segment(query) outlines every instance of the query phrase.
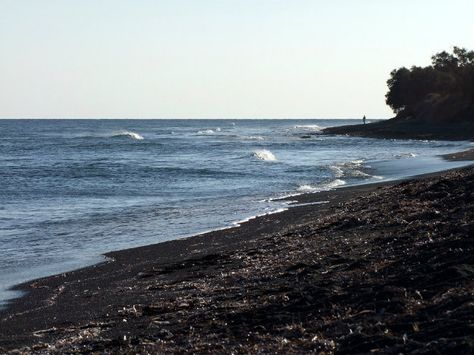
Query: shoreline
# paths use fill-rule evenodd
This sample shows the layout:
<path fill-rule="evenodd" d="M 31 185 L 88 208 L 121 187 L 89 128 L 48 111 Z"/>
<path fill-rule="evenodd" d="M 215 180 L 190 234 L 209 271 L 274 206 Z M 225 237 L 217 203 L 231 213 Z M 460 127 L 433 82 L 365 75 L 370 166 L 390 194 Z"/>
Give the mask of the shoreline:
<path fill-rule="evenodd" d="M 119 309 L 131 304 L 145 304 L 150 301 L 149 290 L 142 290 L 144 294 L 132 292 L 135 283 L 147 282 L 157 277 L 171 285 L 182 277 L 186 278 L 198 276 L 206 278 L 206 268 L 218 261 L 249 250 L 261 250 L 258 244 L 270 238 L 281 238 L 299 229 L 305 230 L 317 220 L 330 214 L 342 204 L 366 198 L 379 192 L 401 184 L 439 178 L 447 174 L 452 174 L 470 168 L 461 168 L 448 171 L 433 173 L 403 180 L 378 182 L 371 184 L 342 187 L 334 190 L 296 196 L 287 199 L 306 205 L 294 206 L 290 205 L 288 210 L 278 213 L 265 215 L 251 219 L 237 226 L 180 239 L 147 246 L 110 252 L 104 255 L 110 260 L 95 265 L 65 273 L 27 282 L 16 286 L 14 290 L 30 291 L 25 295 L 7 304 L 7 309 L 0 311 L 0 350 L 8 350 L 43 342 L 51 344 L 75 332 L 64 329 L 74 329 L 79 333 L 85 324 L 94 324 L 108 317 L 110 309 Z M 470 153 L 460 152 L 444 158 L 471 160 L 474 155 L 474 149 Z M 135 345 L 122 339 L 120 346 Z M 229 262 L 229 267 L 237 266 L 235 262 Z M 77 343 L 68 338 L 71 346 Z M 318 200 L 328 203 L 317 204 Z"/>
<path fill-rule="evenodd" d="M 469 122 L 457 122 L 452 124 L 440 123 L 431 123 L 420 121 L 413 121 L 394 118 L 390 119 L 371 123 L 329 127 L 322 129 L 323 134 L 349 135 L 359 137 L 386 139 L 406 139 L 429 140 L 441 140 L 456 141 L 463 140 L 474 141 L 474 124 Z"/>
<path fill-rule="evenodd" d="M 49 276 L 53 273 L 59 273 L 72 271 L 76 269 L 92 265 L 92 263 L 98 263 L 102 261 L 102 258 L 97 257 L 94 259 L 89 258 L 90 254 L 98 256 L 97 252 L 103 253 L 112 250 L 116 250 L 124 248 L 129 248 L 131 244 L 128 240 L 127 233 L 117 233 L 119 238 L 122 237 L 121 241 L 121 245 L 117 245 L 110 247 L 108 245 L 113 245 L 115 237 L 114 236 L 102 244 L 100 250 L 93 248 L 87 247 L 88 244 L 91 245 L 91 243 L 85 243 L 84 249 L 87 253 L 82 252 L 80 257 L 72 257 L 64 263 L 57 267 L 58 264 L 49 265 L 47 260 L 43 265 L 40 261 L 43 255 L 39 255 L 39 262 L 40 268 L 28 274 L 27 266 L 30 262 L 25 259 L 21 265 L 22 269 L 17 269 L 23 273 L 17 273 L 15 269 L 13 273 L 7 273 L 8 277 L 2 279 L 4 287 L 2 289 L 2 301 L 0 301 L 0 308 L 2 308 L 6 301 L 18 295 L 5 291 L 6 287 L 14 286 L 14 284 L 22 283 L 37 278 L 41 278 Z M 139 229 L 143 226 L 138 225 L 133 227 L 135 227 L 137 231 L 137 237 L 134 245 L 144 245 L 159 242 L 157 240 L 170 239 L 170 236 L 160 238 L 156 238 L 156 233 L 151 229 L 148 230 L 149 233 L 141 233 Z M 177 232 L 173 233 L 173 237 L 180 238 L 181 236 L 185 237 L 189 237 L 197 233 L 201 234 L 205 231 L 212 230 L 213 228 L 186 227 L 186 229 L 182 228 L 178 228 Z M 232 222 L 234 219 L 239 221 L 240 218 L 230 213 L 231 218 L 226 220 L 231 223 L 218 223 L 213 225 L 218 229 L 227 229 L 232 226 Z M 300 187 L 304 188 L 307 186 L 298 186 L 300 185 L 298 181 L 305 181 L 302 183 L 306 184 L 307 180 L 294 179 L 295 186 L 290 186 L 289 191 L 294 190 L 293 196 L 299 193 L 295 191 L 300 190 Z M 160 231 L 166 231 L 170 226 L 165 222 L 157 225 L 161 226 Z M 255 208 L 253 208 L 254 211 L 263 212 L 264 207 L 254 204 Z M 8 264 L 15 265 L 17 259 L 13 256 L 10 261 L 10 258 Z M 405 171 L 394 178 L 397 179 L 402 175 L 407 175 L 406 171 Z M 64 252 L 59 247 L 57 251 L 61 256 Z M 269 203 L 271 210 L 279 208 Z M 60 245 L 60 243 L 51 239 L 53 245 Z M 383 175 L 391 176 L 394 171 L 390 171 Z M 224 213 L 226 213 L 233 208 L 226 208 Z M 48 222 L 48 216 L 45 216 L 43 221 Z M 45 236 L 38 235 L 39 240 L 40 238 L 47 237 L 47 233 Z M 188 224 L 185 219 L 182 224 L 186 225 Z M 339 165 L 336 160 L 336 169 L 340 169 L 337 166 Z M 416 174 L 422 173 L 424 171 L 417 171 Z M 242 211 L 249 207 L 243 206 Z M 208 202 L 208 205 L 212 205 L 214 202 Z M 19 240 L 27 240 L 30 238 L 23 238 Z M 244 214 L 238 214 L 243 215 L 241 218 L 248 216 Z M 65 245 L 65 252 L 69 248 Z M 342 158 L 341 162 L 344 162 L 345 157 Z M 188 217 L 192 217 L 192 213 L 190 213 Z M 22 258 L 21 256 L 18 258 L 19 262 Z M 202 222 L 200 225 L 206 226 Z M 292 128 L 299 127 L 300 126 L 295 126 Z M 312 188 L 312 186 L 308 186 L 308 188 Z M 254 215 L 258 213 L 250 213 Z M 367 183 L 364 180 L 362 183 Z M 71 239 L 75 238 L 72 235 Z M 124 228 L 125 232 L 128 230 Z M 463 149 L 463 147 L 457 149 Z M 340 174 L 337 171 L 336 174 Z M 58 239 L 59 242 L 62 239 Z M 305 127 L 304 125 L 300 127 Z"/>
<path fill-rule="evenodd" d="M 255 215 L 235 222 L 227 226 L 212 229 L 181 237 L 177 239 L 135 247 L 128 248 L 109 251 L 100 255 L 104 260 L 93 264 L 63 272 L 58 273 L 21 282 L 7 289 L 6 291 L 18 292 L 19 296 L 3 301 L 3 307 L 0 303 L 0 316 L 3 311 L 7 311 L 10 306 L 25 297 L 31 289 L 29 285 L 36 281 L 53 278 L 58 276 L 77 272 L 100 266 L 115 261 L 114 256 L 126 252 L 160 245 L 180 241 L 184 241 L 198 237 L 205 237 L 209 235 L 219 234 L 230 230 L 237 229 L 248 223 L 256 224 L 265 223 L 264 217 L 270 217 L 273 215 L 286 212 L 290 209 L 300 207 L 309 207 L 317 205 L 323 205 L 333 201 L 324 199 L 325 196 L 330 195 L 338 191 L 343 195 L 345 191 L 354 192 L 367 192 L 385 185 L 395 184 L 406 180 L 413 179 L 436 176 L 444 172 L 459 169 L 459 167 L 454 167 L 450 169 L 399 178 L 372 182 L 346 186 L 340 186 L 336 188 L 314 192 L 307 192 L 297 193 L 282 197 L 272 199 L 275 201 L 287 201 L 288 205 L 284 208 L 280 208 L 274 211 Z M 454 162 L 461 161 L 474 161 L 474 148 L 449 154 L 445 154 L 438 156 L 445 160 Z"/>

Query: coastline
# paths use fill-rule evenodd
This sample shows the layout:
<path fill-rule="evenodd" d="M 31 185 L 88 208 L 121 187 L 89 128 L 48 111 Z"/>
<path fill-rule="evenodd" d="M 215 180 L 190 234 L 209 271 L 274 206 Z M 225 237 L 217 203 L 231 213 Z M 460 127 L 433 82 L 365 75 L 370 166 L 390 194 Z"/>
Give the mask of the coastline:
<path fill-rule="evenodd" d="M 465 140 L 474 141 L 474 124 L 469 122 L 460 122 L 449 124 L 437 122 L 433 123 L 418 121 L 413 121 L 393 118 L 391 119 L 365 124 L 360 124 L 341 126 L 330 127 L 323 129 L 323 134 L 329 134 L 346 135 L 371 138 L 394 139 L 440 140 L 449 140 L 454 141 Z"/>
<path fill-rule="evenodd" d="M 345 187 L 330 191 L 290 197 L 303 205 L 290 206 L 289 210 L 276 214 L 266 215 L 249 220 L 238 227 L 215 231 L 183 239 L 142 247 L 106 253 L 110 261 L 82 269 L 25 283 L 14 288 L 30 292 L 11 303 L 7 310 L 0 311 L 0 350 L 6 351 L 27 346 L 26 351 L 43 348 L 47 345 L 51 351 L 73 351 L 79 344 L 102 347 L 108 351 L 125 351 L 124 349 L 139 349 L 176 350 L 180 348 L 165 340 L 174 339 L 176 330 L 161 334 L 159 344 L 146 345 L 142 338 L 149 331 L 140 331 L 129 325 L 135 321 L 156 318 L 163 312 L 155 308 L 164 301 L 159 298 L 177 291 L 175 286 L 185 282 L 199 283 L 214 277 L 220 273 L 232 278 L 231 274 L 240 268 L 243 260 L 266 259 L 265 254 L 296 237 L 296 243 L 301 243 L 301 235 L 321 228 L 319 220 L 326 220 L 335 214 L 351 228 L 360 226 L 347 211 L 339 211 L 341 206 L 366 200 L 402 185 L 442 179 L 447 175 L 468 171 L 474 176 L 473 167 L 444 172 L 430 174 L 405 181 L 394 181 Z M 231 282 L 229 290 L 220 289 L 220 297 L 228 297 L 230 293 L 239 299 L 247 292 L 248 276 Z M 313 342 L 318 349 L 335 350 L 339 341 L 324 340 Z M 183 307 L 174 305 L 178 319 L 182 308 L 186 312 L 198 307 L 194 300 L 181 302 Z M 299 269 L 314 269 L 294 259 L 292 276 L 298 279 Z M 448 159 L 472 159 L 474 150 L 468 153 L 451 154 Z M 281 271 L 274 261 L 270 265 L 266 278 Z M 249 296 L 248 301 L 261 302 L 256 297 Z M 291 285 L 286 284 L 285 288 L 299 287 L 297 282 Z M 345 257 L 341 251 L 331 250 L 340 254 L 338 258 Z M 212 302 L 205 306 L 212 312 Z M 115 340 L 110 344 L 109 334 Z M 188 285 L 195 294 L 197 289 Z M 327 203 L 313 204 L 319 200 Z M 217 296 L 215 306 L 220 302 Z M 273 309 L 269 313 L 280 312 Z"/>

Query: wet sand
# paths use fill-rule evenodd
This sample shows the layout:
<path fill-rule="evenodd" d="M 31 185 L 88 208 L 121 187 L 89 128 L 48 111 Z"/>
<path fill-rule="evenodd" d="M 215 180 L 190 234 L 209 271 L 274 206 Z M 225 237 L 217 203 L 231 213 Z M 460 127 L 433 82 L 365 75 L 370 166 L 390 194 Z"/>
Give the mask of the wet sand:
<path fill-rule="evenodd" d="M 447 160 L 452 161 L 468 161 L 473 160 L 474 162 L 474 149 L 470 149 L 470 150 L 463 151 L 450 154 L 443 155 L 442 157 Z"/>
<path fill-rule="evenodd" d="M 240 227 L 150 246 L 108 253 L 111 261 L 91 267 L 30 282 L 19 287 L 29 293 L 0 314 L 0 352 L 14 351 L 59 353 L 72 352 L 139 353 L 173 352 L 223 353 L 287 352 L 362 353 L 373 352 L 396 353 L 472 353 L 474 349 L 474 166 L 430 175 L 410 180 L 346 188 L 300 197 L 300 203 L 327 202 L 294 207 L 284 212 L 251 220 Z"/>

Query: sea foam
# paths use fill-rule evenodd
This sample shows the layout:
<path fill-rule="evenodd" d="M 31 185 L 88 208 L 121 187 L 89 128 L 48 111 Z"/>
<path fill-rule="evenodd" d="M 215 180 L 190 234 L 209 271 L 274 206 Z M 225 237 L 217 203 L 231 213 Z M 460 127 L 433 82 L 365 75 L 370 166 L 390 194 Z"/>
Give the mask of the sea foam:
<path fill-rule="evenodd" d="M 199 135 L 211 135 L 215 133 L 216 132 L 212 129 L 207 129 L 203 130 L 200 130 L 196 133 Z"/>
<path fill-rule="evenodd" d="M 332 172 L 336 178 L 346 177 L 361 178 L 369 178 L 373 176 L 363 171 L 363 166 L 364 160 L 354 160 L 348 162 L 340 163 L 329 167 Z"/>
<path fill-rule="evenodd" d="M 407 153 L 402 153 L 394 155 L 394 157 L 398 159 L 409 158 L 414 158 L 418 156 L 418 155 L 414 153 L 409 152 Z"/>
<path fill-rule="evenodd" d="M 297 189 L 298 192 L 303 193 L 308 193 L 326 191 L 331 190 L 338 187 L 346 184 L 345 180 L 339 179 L 334 179 L 336 180 L 329 181 L 329 182 L 314 186 L 307 184 L 300 185 Z"/>
<path fill-rule="evenodd" d="M 246 140 L 264 140 L 264 137 L 260 136 L 240 136 L 241 139 Z"/>
<path fill-rule="evenodd" d="M 219 127 L 218 127 L 214 129 L 203 129 L 196 132 L 197 135 L 213 135 L 217 132 L 221 132 L 221 128 Z"/>
<path fill-rule="evenodd" d="M 144 139 L 143 136 L 135 132 L 123 130 L 123 131 L 114 132 L 111 136 L 112 137 L 126 137 L 137 140 L 142 140 Z"/>
<path fill-rule="evenodd" d="M 300 185 L 297 189 L 297 191 L 302 192 L 312 192 L 316 190 L 316 187 L 310 185 L 304 184 L 306 185 Z"/>
<path fill-rule="evenodd" d="M 257 150 L 253 152 L 253 156 L 258 159 L 260 160 L 267 161 L 276 161 L 277 159 L 275 155 L 270 151 L 265 149 L 260 149 L 262 150 Z"/>
<path fill-rule="evenodd" d="M 297 125 L 293 127 L 298 130 L 299 130 L 315 132 L 320 132 L 322 129 L 323 128 L 315 124 L 310 124 L 312 125 Z"/>

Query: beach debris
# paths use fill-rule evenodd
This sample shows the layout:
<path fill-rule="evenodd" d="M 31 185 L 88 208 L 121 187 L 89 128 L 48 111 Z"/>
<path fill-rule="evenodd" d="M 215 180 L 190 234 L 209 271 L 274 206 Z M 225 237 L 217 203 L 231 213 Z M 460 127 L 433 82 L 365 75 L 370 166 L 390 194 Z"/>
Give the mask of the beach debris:
<path fill-rule="evenodd" d="M 46 334 L 51 333 L 57 331 L 57 328 L 55 327 L 51 327 L 53 328 L 44 329 L 33 332 L 33 336 L 38 337 L 42 337 Z"/>
<path fill-rule="evenodd" d="M 75 287 L 68 283 L 68 293 L 59 283 L 49 289 L 36 290 L 56 297 L 56 303 L 33 314 L 37 317 L 55 315 L 60 318 L 54 326 L 29 332 L 30 341 L 22 352 L 67 353 L 288 353 L 368 353 L 375 352 L 398 353 L 474 353 L 472 330 L 473 317 L 474 233 L 474 167 L 434 177 L 382 187 L 373 192 L 322 206 L 323 210 L 313 210 L 314 206 L 306 206 L 306 215 L 288 214 L 293 219 L 276 233 L 252 231 L 238 243 L 228 233 L 220 244 L 215 239 L 200 246 L 203 252 L 186 254 L 173 260 L 160 261 L 154 258 L 116 270 L 114 274 L 99 274 Z M 15 317 L 1 319 L 2 325 L 15 323 L 19 318 L 34 319 L 31 313 L 18 313 Z M 69 312 L 79 320 L 66 325 L 62 312 Z M 85 294 L 92 297 L 72 297 Z"/>

